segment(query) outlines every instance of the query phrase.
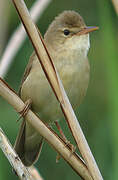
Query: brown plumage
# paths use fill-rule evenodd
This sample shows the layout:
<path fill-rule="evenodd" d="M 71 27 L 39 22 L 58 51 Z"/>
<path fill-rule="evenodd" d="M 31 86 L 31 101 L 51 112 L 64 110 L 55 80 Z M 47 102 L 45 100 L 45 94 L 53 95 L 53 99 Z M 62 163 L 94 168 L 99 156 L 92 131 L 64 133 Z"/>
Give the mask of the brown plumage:
<path fill-rule="evenodd" d="M 55 19 L 51 24 L 48 29 L 44 37 L 44 40 L 50 54 L 59 74 L 67 94 L 74 109 L 79 106 L 83 99 L 86 94 L 87 89 L 89 80 L 89 65 L 87 57 L 87 53 L 89 49 L 90 44 L 89 43 L 89 34 L 85 34 L 84 29 L 88 32 L 96 30 L 92 28 L 88 30 L 81 16 L 77 13 L 73 11 L 65 11 L 57 17 Z M 50 124 L 51 123 L 63 116 L 56 98 L 47 80 L 39 62 L 35 53 L 33 53 L 26 68 L 21 84 L 20 89 L 20 97 L 24 102 L 30 99 L 32 100 L 31 109 L 35 112 L 39 113 L 40 118 L 45 122 Z M 31 125 L 24 120 L 21 126 L 20 131 L 15 144 L 15 148 L 21 159 L 26 166 L 30 166 L 37 160 L 42 144 L 42 137 L 33 129 Z M 80 30 L 82 35 L 77 35 Z"/>

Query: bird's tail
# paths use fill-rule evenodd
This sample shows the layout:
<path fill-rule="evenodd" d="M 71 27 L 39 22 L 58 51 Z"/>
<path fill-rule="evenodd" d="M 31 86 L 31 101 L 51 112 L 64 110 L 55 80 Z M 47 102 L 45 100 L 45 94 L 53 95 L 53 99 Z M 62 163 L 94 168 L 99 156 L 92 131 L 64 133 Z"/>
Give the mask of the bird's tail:
<path fill-rule="evenodd" d="M 25 166 L 29 166 L 33 165 L 38 158 L 42 148 L 43 143 L 43 139 L 41 135 L 40 137 L 40 134 L 36 132 L 36 130 L 28 123 L 26 123 L 25 118 L 22 123 L 17 137 L 16 140 L 14 147 L 14 148 L 16 152 L 19 156 L 21 160 Z"/>

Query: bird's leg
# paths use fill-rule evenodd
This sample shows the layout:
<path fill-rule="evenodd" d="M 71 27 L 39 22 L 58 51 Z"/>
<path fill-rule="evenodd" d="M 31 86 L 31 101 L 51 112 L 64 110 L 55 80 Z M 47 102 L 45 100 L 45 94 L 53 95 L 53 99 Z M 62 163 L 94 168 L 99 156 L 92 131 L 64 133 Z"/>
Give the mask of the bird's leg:
<path fill-rule="evenodd" d="M 33 100 L 29 99 L 25 102 L 25 105 L 23 109 L 19 112 L 20 114 L 20 116 L 17 121 L 18 121 L 23 117 L 24 118 L 29 110 L 31 106 L 32 101 Z"/>
<path fill-rule="evenodd" d="M 55 121 L 56 126 L 59 131 L 62 138 L 66 144 L 64 145 L 67 146 L 71 149 L 71 153 L 72 152 L 70 155 L 70 157 L 73 152 L 74 154 L 76 147 L 72 144 L 69 142 L 71 141 L 68 141 L 62 130 L 61 126 L 60 126 L 58 121 Z M 60 158 L 60 157 L 59 153 L 58 155 L 57 153 L 56 162 L 58 162 Z"/>
<path fill-rule="evenodd" d="M 69 142 L 68 141 L 62 130 L 62 129 L 58 121 L 55 121 L 55 124 L 57 128 L 59 131 L 59 132 L 65 143 Z"/>

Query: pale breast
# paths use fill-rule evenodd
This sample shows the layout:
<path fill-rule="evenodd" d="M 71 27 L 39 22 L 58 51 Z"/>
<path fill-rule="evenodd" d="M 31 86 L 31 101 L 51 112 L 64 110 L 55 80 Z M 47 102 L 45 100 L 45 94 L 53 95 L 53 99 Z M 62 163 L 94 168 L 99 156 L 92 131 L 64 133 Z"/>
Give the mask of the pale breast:
<path fill-rule="evenodd" d="M 30 73 L 23 84 L 21 91 L 21 98 L 25 101 L 30 98 L 32 101 L 32 108 L 34 111 L 39 113 L 40 118 L 44 121 L 48 122 L 52 122 L 58 119 L 62 116 L 63 116 L 62 112 L 61 112 L 59 104 L 52 90 L 38 61 L 36 56 L 36 58 L 33 67 Z M 60 55 L 61 60 L 60 58 L 55 63 L 57 70 L 58 71 L 63 84 L 70 101 L 73 107 L 74 108 L 75 108 L 80 105 L 81 101 L 82 101 L 84 96 L 85 96 L 88 85 L 89 79 L 89 66 L 87 58 L 81 58 L 77 59 L 78 57 L 76 54 L 75 57 L 69 57 L 69 59 L 65 58 L 63 60 Z M 71 58 L 74 58 L 75 62 L 72 60 L 71 62 Z"/>
<path fill-rule="evenodd" d="M 69 59 L 66 59 L 64 60 L 62 66 L 61 64 L 59 65 L 58 63 L 57 67 L 58 71 L 63 83 L 65 89 L 71 103 L 73 107 L 74 108 L 75 108 L 80 105 L 83 99 L 86 94 L 86 93 L 88 86 L 89 80 L 90 68 L 89 63 L 87 57 L 78 56 L 75 51 L 75 54 L 74 52 L 73 56 L 69 56 Z M 72 58 L 72 62 L 71 60 Z"/>

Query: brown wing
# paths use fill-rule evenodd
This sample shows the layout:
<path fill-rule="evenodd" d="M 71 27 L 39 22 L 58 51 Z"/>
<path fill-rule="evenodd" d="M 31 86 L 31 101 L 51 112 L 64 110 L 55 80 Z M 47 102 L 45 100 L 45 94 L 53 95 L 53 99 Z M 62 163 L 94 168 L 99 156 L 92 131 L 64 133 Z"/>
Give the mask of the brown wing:
<path fill-rule="evenodd" d="M 21 91 L 22 85 L 28 76 L 32 68 L 32 64 L 35 54 L 36 56 L 35 52 L 33 52 L 30 58 L 28 63 L 24 72 L 23 77 L 21 81 L 21 82 L 18 93 L 20 97 L 21 94 Z"/>
<path fill-rule="evenodd" d="M 16 139 L 14 147 L 16 151 L 19 155 L 21 157 L 23 156 L 24 152 L 25 137 L 25 128 L 26 124 L 24 118 L 23 121 L 21 124 L 21 126 L 18 134 Z M 32 67 L 32 64 L 33 58 L 35 54 L 34 51 L 30 58 L 25 70 L 25 71 L 23 75 L 23 79 L 22 77 L 21 83 L 19 88 L 19 92 L 18 93 L 20 97 L 21 89 L 22 85 L 24 81 L 25 81 L 29 74 Z"/>
<path fill-rule="evenodd" d="M 26 126 L 26 121 L 24 118 L 23 121 L 21 124 L 20 129 L 15 142 L 14 148 L 17 153 L 21 159 L 24 164 L 25 165 L 27 166 L 31 166 L 38 158 L 42 148 L 43 142 L 43 138 L 40 139 L 39 144 L 35 147 L 33 151 L 29 151 L 25 149 L 25 144 L 27 140 L 26 134 L 27 124 Z M 22 85 L 28 76 L 32 68 L 32 64 L 33 60 L 36 55 L 34 51 L 30 58 L 27 66 L 26 67 L 22 80 L 20 85 L 19 92 L 19 96 L 21 93 L 21 89 Z"/>

